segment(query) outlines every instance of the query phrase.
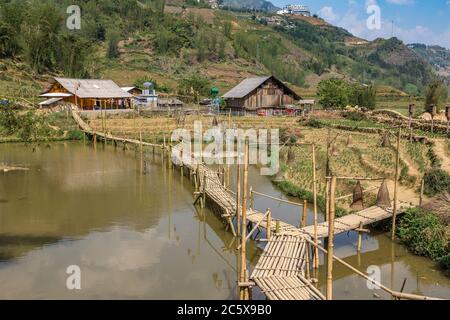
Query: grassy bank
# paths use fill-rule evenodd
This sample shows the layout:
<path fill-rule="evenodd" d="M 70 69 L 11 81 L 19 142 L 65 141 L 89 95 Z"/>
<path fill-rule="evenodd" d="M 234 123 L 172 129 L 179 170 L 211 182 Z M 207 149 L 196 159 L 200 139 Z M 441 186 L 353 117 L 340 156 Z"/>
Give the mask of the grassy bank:
<path fill-rule="evenodd" d="M 284 181 L 278 182 L 274 181 L 273 183 L 285 194 L 292 197 L 296 197 L 301 200 L 307 200 L 309 204 L 314 202 L 313 192 L 297 186 L 292 183 L 288 181 Z M 325 212 L 325 198 L 321 195 L 317 195 L 317 204 L 318 208 L 321 212 Z M 345 215 L 349 213 L 344 209 L 336 206 L 336 217 L 340 217 Z"/>
<path fill-rule="evenodd" d="M 412 253 L 422 256 L 428 257 L 439 263 L 441 267 L 445 270 L 447 275 L 450 276 L 450 232 L 449 227 L 434 214 L 418 208 L 408 209 L 405 215 L 400 218 L 397 233 L 398 237 L 409 249 Z"/>

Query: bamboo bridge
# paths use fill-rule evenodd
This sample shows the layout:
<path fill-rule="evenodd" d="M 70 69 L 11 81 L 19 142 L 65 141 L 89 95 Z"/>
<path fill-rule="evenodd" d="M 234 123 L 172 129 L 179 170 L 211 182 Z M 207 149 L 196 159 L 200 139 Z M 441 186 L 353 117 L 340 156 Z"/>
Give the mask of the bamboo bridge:
<path fill-rule="evenodd" d="M 258 286 L 269 300 L 326 300 L 325 296 L 314 286 L 313 282 L 309 277 L 309 269 L 313 259 L 312 246 L 326 253 L 328 252 L 318 245 L 318 239 L 327 237 L 329 230 L 328 222 L 300 228 L 273 218 L 269 209 L 265 214 L 249 207 L 246 214 L 247 227 L 250 231 L 245 241 L 258 232 L 264 230 L 268 239 L 261 239 L 267 243 L 247 283 L 238 283 L 240 287 L 249 287 Z M 195 183 L 195 204 L 199 203 L 203 208 L 207 203 L 211 210 L 222 218 L 227 227 L 236 236 L 235 221 L 242 209 L 237 203 L 235 194 L 225 186 L 218 172 L 201 163 L 196 163 L 190 158 L 186 158 L 182 154 L 174 155 L 173 151 L 171 143 L 162 145 L 143 142 L 142 140 L 127 139 L 92 130 L 81 118 L 75 110 L 72 114 L 74 119 L 85 134 L 93 137 L 95 145 L 97 138 L 112 141 L 115 145 L 119 142 L 139 146 L 144 146 L 161 148 L 163 156 L 167 151 L 171 159 L 169 166 L 177 163 L 183 175 L 187 174 Z M 393 217 L 392 208 L 382 208 L 375 206 L 334 220 L 334 233 L 337 234 L 354 230 L 359 230 L 362 226 Z M 376 284 L 382 289 L 386 291 L 396 298 L 415 299 L 431 299 L 431 298 L 396 292 L 380 284 Z M 369 281 L 376 283 L 366 275 L 333 255 L 333 259 L 345 265 L 354 272 Z M 401 213 L 411 205 L 402 203 L 397 213 Z"/>

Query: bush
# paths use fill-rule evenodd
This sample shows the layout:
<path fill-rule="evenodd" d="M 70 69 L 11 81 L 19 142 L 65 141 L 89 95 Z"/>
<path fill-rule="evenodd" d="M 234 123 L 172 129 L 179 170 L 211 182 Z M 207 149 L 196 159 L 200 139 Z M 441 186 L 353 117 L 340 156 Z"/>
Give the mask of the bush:
<path fill-rule="evenodd" d="M 324 124 L 318 119 L 313 118 L 309 120 L 308 121 L 306 124 L 307 126 L 315 128 L 319 128 L 319 129 L 324 127 Z"/>
<path fill-rule="evenodd" d="M 428 171 L 424 176 L 424 193 L 429 196 L 434 196 L 440 193 L 446 192 L 450 192 L 450 176 L 445 170 L 435 168 Z"/>
<path fill-rule="evenodd" d="M 365 114 L 361 112 L 353 111 L 347 112 L 344 116 L 346 119 L 354 121 L 359 121 L 366 120 L 367 118 Z"/>
<path fill-rule="evenodd" d="M 422 210 L 418 208 L 408 209 L 405 215 L 401 219 L 397 231 L 399 237 L 409 248 L 413 252 L 418 255 L 430 257 L 436 261 L 448 253 L 448 240 L 445 226 L 438 217 L 431 213 Z"/>

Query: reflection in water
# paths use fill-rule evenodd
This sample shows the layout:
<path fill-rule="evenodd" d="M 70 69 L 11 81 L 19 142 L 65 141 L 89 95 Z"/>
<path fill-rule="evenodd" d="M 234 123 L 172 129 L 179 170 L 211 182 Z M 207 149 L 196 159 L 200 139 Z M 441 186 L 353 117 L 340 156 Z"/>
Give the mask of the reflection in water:
<path fill-rule="evenodd" d="M 20 144 L 0 146 L 0 161 L 30 167 L 30 171 L 0 173 L 0 298 L 59 298 L 76 299 L 80 298 L 213 299 L 237 299 L 236 283 L 239 258 L 235 249 L 236 241 L 220 220 L 206 209 L 202 210 L 193 206 L 193 188 L 190 182 L 177 171 L 161 165 L 161 157 L 150 154 L 143 164 L 134 152 L 98 145 L 97 150 L 77 143 L 58 143 L 47 149 L 40 149 L 34 152 Z M 379 265 L 382 270 L 382 282 L 399 290 L 406 277 L 405 291 L 450 298 L 450 280 L 434 269 L 434 264 L 428 260 L 410 255 L 403 247 L 391 243 L 384 234 L 365 236 L 362 254 L 356 255 L 356 235 L 352 233 L 336 237 L 336 253 L 348 262 L 365 270 L 371 265 Z M 334 290 L 336 298 L 350 299 L 361 298 L 374 298 L 373 292 L 367 289 L 365 281 L 336 264 Z M 301 209 L 264 198 L 255 198 L 255 207 L 261 210 L 271 208 L 276 218 L 298 225 Z M 251 168 L 251 180 L 254 190 L 285 198 L 265 177 L 261 177 L 256 169 Z M 80 266 L 82 275 L 82 291 L 66 290 L 66 267 L 74 264 Z M 261 252 L 263 244 L 251 242 L 248 247 L 249 269 L 253 268 Z M 325 269 L 321 268 L 315 276 L 324 284 Z M 265 296 L 255 288 L 253 298 L 262 300 Z M 312 223 L 312 212 L 308 209 L 308 223 Z"/>

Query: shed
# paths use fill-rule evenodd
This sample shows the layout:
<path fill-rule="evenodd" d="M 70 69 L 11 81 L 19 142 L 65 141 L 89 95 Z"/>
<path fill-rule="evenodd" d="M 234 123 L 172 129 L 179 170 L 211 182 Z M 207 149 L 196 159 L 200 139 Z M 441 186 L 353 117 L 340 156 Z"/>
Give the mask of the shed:
<path fill-rule="evenodd" d="M 223 96 L 226 102 L 227 108 L 251 111 L 258 111 L 262 109 L 269 110 L 280 109 L 284 109 L 285 106 L 292 105 L 302 99 L 299 95 L 274 76 L 268 76 L 264 77 L 259 77 L 247 78 L 224 95 Z"/>

